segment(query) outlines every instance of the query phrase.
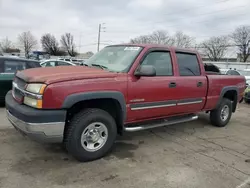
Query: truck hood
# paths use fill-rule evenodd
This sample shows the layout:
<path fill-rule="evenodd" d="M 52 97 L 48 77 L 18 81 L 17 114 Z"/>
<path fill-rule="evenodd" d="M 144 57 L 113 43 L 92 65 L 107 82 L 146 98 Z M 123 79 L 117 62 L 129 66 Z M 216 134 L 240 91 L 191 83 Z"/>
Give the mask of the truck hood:
<path fill-rule="evenodd" d="M 40 83 L 44 83 L 48 84 L 58 82 L 74 80 L 79 79 L 84 79 L 105 78 L 109 78 L 116 77 L 118 73 L 111 72 L 97 68 L 88 67 L 82 66 L 59 66 L 57 67 L 52 67 L 38 68 L 28 69 L 21 71 L 17 72 L 16 75 L 18 77 L 29 83 L 33 82 Z"/>

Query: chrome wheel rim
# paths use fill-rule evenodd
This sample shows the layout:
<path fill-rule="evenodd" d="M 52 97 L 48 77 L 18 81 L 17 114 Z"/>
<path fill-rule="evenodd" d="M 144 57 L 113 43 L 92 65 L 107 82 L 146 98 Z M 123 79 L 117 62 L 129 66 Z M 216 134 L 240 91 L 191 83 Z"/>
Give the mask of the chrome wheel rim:
<path fill-rule="evenodd" d="M 222 121 L 226 121 L 228 119 L 229 115 L 229 107 L 230 106 L 226 105 L 222 108 L 221 113 L 221 119 Z"/>
<path fill-rule="evenodd" d="M 83 130 L 81 137 L 81 144 L 83 148 L 87 151 L 92 152 L 94 152 L 98 150 L 103 147 L 103 146 L 106 142 L 108 137 L 108 132 L 107 128 L 103 123 L 99 122 L 95 122 L 90 124 Z"/>

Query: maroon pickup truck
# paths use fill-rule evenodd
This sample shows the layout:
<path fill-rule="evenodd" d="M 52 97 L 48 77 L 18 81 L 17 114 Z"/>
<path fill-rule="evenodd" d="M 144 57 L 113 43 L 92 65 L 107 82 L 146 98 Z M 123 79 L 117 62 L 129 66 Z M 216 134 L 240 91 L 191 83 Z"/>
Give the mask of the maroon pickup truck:
<path fill-rule="evenodd" d="M 18 72 L 13 82 L 13 89 L 6 96 L 7 117 L 16 129 L 33 139 L 42 142 L 51 142 L 63 143 L 68 152 L 80 161 L 90 161 L 101 157 L 111 150 L 117 135 L 126 132 L 138 131 L 161 126 L 191 121 L 198 118 L 197 113 L 203 111 L 209 112 L 212 125 L 223 127 L 228 124 L 232 114 L 236 109 L 237 103 L 242 99 L 246 81 L 243 76 L 237 76 L 221 75 L 217 73 L 206 72 L 200 56 L 196 51 L 156 45 L 112 45 L 105 48 L 89 59 L 84 66 L 37 68 Z"/>

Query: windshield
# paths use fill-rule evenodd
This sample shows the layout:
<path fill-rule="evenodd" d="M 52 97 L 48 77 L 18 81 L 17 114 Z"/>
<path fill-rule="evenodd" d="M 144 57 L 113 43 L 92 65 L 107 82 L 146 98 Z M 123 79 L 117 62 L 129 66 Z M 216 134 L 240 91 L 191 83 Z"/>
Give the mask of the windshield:
<path fill-rule="evenodd" d="M 103 49 L 85 62 L 88 66 L 94 66 L 107 69 L 108 70 L 118 72 L 127 72 L 130 67 L 130 66 L 141 51 L 142 49 L 141 47 L 129 46 L 110 46 Z"/>

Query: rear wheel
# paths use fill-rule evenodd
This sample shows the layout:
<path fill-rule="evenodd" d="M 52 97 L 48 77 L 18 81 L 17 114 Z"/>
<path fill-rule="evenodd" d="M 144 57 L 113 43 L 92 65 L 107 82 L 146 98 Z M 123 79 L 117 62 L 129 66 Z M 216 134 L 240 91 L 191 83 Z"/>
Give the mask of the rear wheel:
<path fill-rule="evenodd" d="M 212 124 L 218 127 L 223 127 L 227 125 L 231 118 L 232 112 L 232 103 L 229 99 L 225 98 L 223 98 L 220 105 L 217 109 L 211 111 L 210 114 L 210 120 Z"/>
<path fill-rule="evenodd" d="M 81 161 L 91 161 L 102 157 L 108 153 L 111 149 L 116 138 L 117 133 L 117 129 L 116 124 L 112 116 L 107 112 L 103 110 L 99 109 L 85 109 L 74 116 L 70 122 L 67 132 L 66 137 L 64 143 L 68 152 L 78 160 Z"/>

